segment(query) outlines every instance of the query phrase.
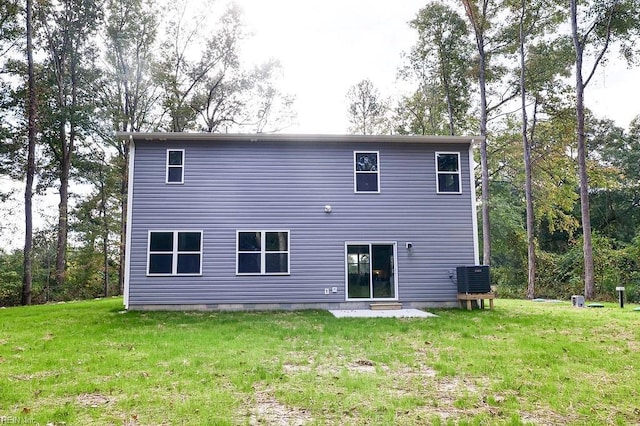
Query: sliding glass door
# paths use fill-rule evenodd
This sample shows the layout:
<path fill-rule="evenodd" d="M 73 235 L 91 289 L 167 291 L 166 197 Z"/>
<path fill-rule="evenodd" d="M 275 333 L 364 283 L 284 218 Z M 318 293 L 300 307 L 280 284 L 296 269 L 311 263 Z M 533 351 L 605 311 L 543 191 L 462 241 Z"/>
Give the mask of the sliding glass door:
<path fill-rule="evenodd" d="M 396 285 L 396 268 L 395 243 L 346 243 L 347 289 L 347 299 L 364 299 L 375 300 L 380 299 L 385 300 L 397 298 Z"/>

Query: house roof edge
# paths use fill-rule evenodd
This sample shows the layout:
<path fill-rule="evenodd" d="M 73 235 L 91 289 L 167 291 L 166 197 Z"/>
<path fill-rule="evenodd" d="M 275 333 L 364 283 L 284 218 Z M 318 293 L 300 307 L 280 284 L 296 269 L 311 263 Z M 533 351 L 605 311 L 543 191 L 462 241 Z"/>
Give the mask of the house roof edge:
<path fill-rule="evenodd" d="M 124 140 L 145 141 L 207 141 L 211 140 L 228 141 L 239 141 L 262 142 L 274 141 L 283 142 L 289 141 L 304 142 L 376 142 L 431 143 L 477 143 L 485 138 L 481 136 L 446 136 L 424 135 L 380 135 L 304 134 L 268 133 L 210 133 L 200 132 L 196 133 L 184 132 L 116 132 L 116 138 Z"/>

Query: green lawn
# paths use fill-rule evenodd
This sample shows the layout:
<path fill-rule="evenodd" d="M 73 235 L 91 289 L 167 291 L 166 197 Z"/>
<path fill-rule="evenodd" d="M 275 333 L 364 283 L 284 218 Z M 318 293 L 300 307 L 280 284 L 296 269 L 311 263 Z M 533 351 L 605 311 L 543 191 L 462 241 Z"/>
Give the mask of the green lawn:
<path fill-rule="evenodd" d="M 412 425 L 419 424 L 640 424 L 640 312 L 610 304 L 601 309 L 576 309 L 565 303 L 557 304 L 497 299 L 495 311 L 432 310 L 439 318 L 417 319 L 337 319 L 323 311 L 242 313 L 188 312 L 123 312 L 121 299 L 102 300 L 20 308 L 0 309 L 0 424 L 80 425 L 237 424 L 293 425 L 312 424 Z"/>

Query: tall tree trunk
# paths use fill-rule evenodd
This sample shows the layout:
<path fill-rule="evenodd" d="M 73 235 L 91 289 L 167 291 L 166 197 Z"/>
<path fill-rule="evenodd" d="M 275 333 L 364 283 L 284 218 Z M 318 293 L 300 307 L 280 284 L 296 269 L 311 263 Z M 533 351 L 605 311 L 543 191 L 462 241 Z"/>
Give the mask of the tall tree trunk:
<path fill-rule="evenodd" d="M 523 152 L 525 175 L 526 228 L 527 234 L 528 260 L 528 273 L 527 298 L 533 299 L 535 294 L 536 261 L 535 256 L 534 213 L 532 194 L 531 150 L 531 146 L 528 134 L 528 119 L 526 107 L 526 86 L 525 82 L 526 72 L 525 49 L 525 40 L 524 21 L 526 10 L 526 1 L 521 0 L 521 13 L 519 25 L 520 59 L 520 87 L 522 118 L 522 130 Z"/>
<path fill-rule="evenodd" d="M 32 39 L 33 27 L 32 0 L 27 0 L 26 5 L 26 40 L 28 75 L 28 98 L 27 102 L 28 128 L 28 147 L 25 192 L 25 235 L 23 273 L 23 280 L 21 300 L 21 305 L 30 305 L 32 302 L 32 263 L 33 241 L 33 214 L 32 209 L 33 187 L 35 172 L 36 116 L 36 103 L 35 78 L 33 56 L 33 43 Z"/>
<path fill-rule="evenodd" d="M 110 232 L 107 211 L 107 198 L 106 194 L 104 170 L 105 168 L 105 156 L 104 153 L 100 167 L 100 182 L 101 204 L 100 213 L 102 218 L 103 232 L 102 239 L 103 237 L 103 270 L 104 278 L 103 282 L 104 296 L 109 297 L 109 284 L 108 241 Z"/>
<path fill-rule="evenodd" d="M 455 130 L 453 108 L 451 96 L 451 90 L 447 76 L 443 74 L 442 81 L 445 92 L 446 101 L 448 118 L 449 130 L 450 135 L 455 136 Z"/>
<path fill-rule="evenodd" d="M 584 101 L 584 91 L 580 83 L 576 86 L 581 88 L 576 91 L 577 96 L 576 101 L 577 125 L 578 153 L 578 169 L 580 184 L 581 212 L 582 219 L 583 241 L 584 271 L 584 279 L 585 285 L 584 294 L 586 299 L 592 299 L 595 293 L 593 260 L 592 237 L 590 217 L 589 189 L 586 159 L 585 122 Z"/>
<path fill-rule="evenodd" d="M 447 109 L 448 120 L 449 130 L 450 135 L 455 136 L 455 131 L 453 107 L 452 102 L 451 89 L 449 81 L 448 75 L 442 62 L 440 65 L 440 76 L 443 87 L 445 94 Z M 438 47 L 439 51 L 439 55 L 441 58 L 445 56 L 444 48 L 440 42 Z"/>
<path fill-rule="evenodd" d="M 62 129 L 59 136 L 61 138 L 62 150 L 60 169 L 59 173 L 60 185 L 59 191 L 58 220 L 57 240 L 56 249 L 55 278 L 58 289 L 62 289 L 64 285 L 66 272 L 66 255 L 68 227 L 68 201 L 69 197 L 68 192 L 70 168 L 70 160 L 71 154 L 68 150 L 66 139 L 66 131 Z"/>
<path fill-rule="evenodd" d="M 56 282 L 59 289 L 63 288 L 66 276 L 66 257 L 68 234 L 68 218 L 69 182 L 74 143 L 75 135 L 75 111 L 71 111 L 69 122 L 63 120 L 59 131 L 61 148 L 60 181 L 60 196 L 57 247 L 56 262 Z M 72 92 L 71 107 L 75 108 L 76 92 L 74 77 L 73 64 L 71 68 Z M 67 122 L 70 127 L 68 135 L 68 142 L 66 128 Z M 61 106 L 65 103 L 61 101 Z"/>
<path fill-rule="evenodd" d="M 69 72 L 71 88 L 71 95 L 70 106 L 66 104 L 64 94 L 63 84 L 60 85 L 60 105 L 66 105 L 65 115 L 68 119 L 62 121 L 60 131 L 61 162 L 60 173 L 60 196 L 57 249 L 56 262 L 56 281 L 59 288 L 63 288 L 64 283 L 66 276 L 66 257 L 68 237 L 68 210 L 70 173 L 73 159 L 73 155 L 77 133 L 77 115 L 78 98 L 77 94 L 78 88 L 77 59 L 74 53 L 70 57 Z M 67 124 L 69 126 L 68 139 L 66 129 Z"/>
<path fill-rule="evenodd" d="M 490 225 L 489 210 L 490 212 L 488 159 L 487 150 L 487 127 L 488 115 L 486 85 L 486 76 L 487 58 L 485 42 L 485 19 L 487 15 L 488 0 L 482 1 L 482 10 L 479 17 L 476 15 L 475 10 L 470 0 L 463 0 L 463 4 L 468 18 L 473 29 L 478 53 L 478 79 L 480 94 L 480 135 L 482 138 L 480 147 L 481 159 L 481 203 L 483 235 L 483 258 L 482 263 L 485 265 L 490 265 L 491 246 L 490 235 Z"/>
<path fill-rule="evenodd" d="M 64 287 L 66 267 L 67 223 L 68 225 L 68 189 L 70 170 L 70 154 L 68 151 L 67 132 L 66 128 L 67 120 L 61 117 L 58 130 L 58 136 L 59 152 L 58 157 L 59 165 L 58 176 L 60 181 L 59 192 L 58 217 L 55 270 L 55 279 L 56 285 L 59 290 Z M 65 84 L 65 63 L 61 62 L 56 69 L 58 105 L 58 108 L 63 109 L 67 108 L 67 105 L 64 86 Z M 64 116 L 69 113 L 66 110 Z"/>
<path fill-rule="evenodd" d="M 584 108 L 584 93 L 585 85 L 582 72 L 583 68 L 583 59 L 584 47 L 581 42 L 578 34 L 577 17 L 577 0 L 570 0 L 571 14 L 572 35 L 576 56 L 576 107 L 577 129 L 578 161 L 578 172 L 580 184 L 581 212 L 583 236 L 584 278 L 585 287 L 584 290 L 584 295 L 586 299 L 593 299 L 595 292 L 591 224 L 590 219 L 589 194 L 588 177 L 586 159 L 585 111 Z"/>
<path fill-rule="evenodd" d="M 479 51 L 479 73 L 480 99 L 481 106 L 480 113 L 480 135 L 483 137 L 481 141 L 481 182 L 482 192 L 481 196 L 482 212 L 483 236 L 483 265 L 490 265 L 491 246 L 490 239 L 490 221 L 489 212 L 490 212 L 488 159 L 487 150 L 487 115 L 486 80 L 486 54 L 483 46 Z"/>

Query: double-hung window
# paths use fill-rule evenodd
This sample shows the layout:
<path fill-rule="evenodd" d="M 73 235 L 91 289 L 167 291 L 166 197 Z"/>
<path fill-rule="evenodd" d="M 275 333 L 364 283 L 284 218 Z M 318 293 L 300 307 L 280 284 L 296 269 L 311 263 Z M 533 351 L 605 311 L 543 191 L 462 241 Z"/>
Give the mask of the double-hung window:
<path fill-rule="evenodd" d="M 185 154 L 184 149 L 168 149 L 166 156 L 166 184 L 184 184 L 184 160 Z"/>
<path fill-rule="evenodd" d="M 202 231 L 149 231 L 148 244 L 148 275 L 201 275 L 202 265 Z"/>
<path fill-rule="evenodd" d="M 380 193 L 380 181 L 379 152 L 366 152 L 354 151 L 354 191 L 357 193 Z"/>
<path fill-rule="evenodd" d="M 434 155 L 436 156 L 437 193 L 461 194 L 461 191 L 460 153 L 438 152 Z"/>
<path fill-rule="evenodd" d="M 237 261 L 237 275 L 289 275 L 289 231 L 237 231 L 237 243 L 236 247 Z"/>

